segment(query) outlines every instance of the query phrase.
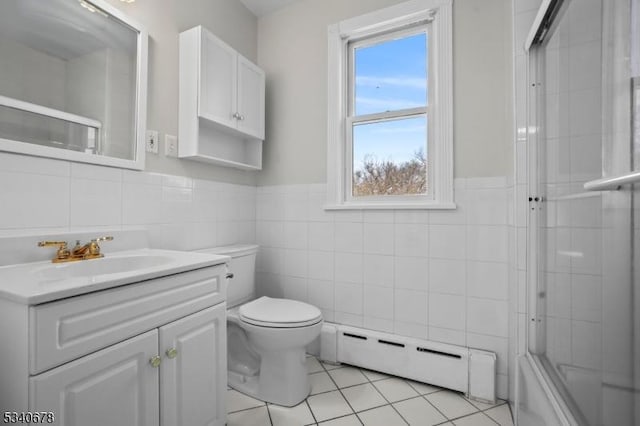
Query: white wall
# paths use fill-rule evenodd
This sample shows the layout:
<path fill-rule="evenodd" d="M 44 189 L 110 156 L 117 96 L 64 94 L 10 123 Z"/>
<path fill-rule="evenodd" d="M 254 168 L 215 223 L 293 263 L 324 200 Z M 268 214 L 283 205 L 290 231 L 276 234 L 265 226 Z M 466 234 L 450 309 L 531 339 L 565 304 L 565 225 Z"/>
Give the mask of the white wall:
<path fill-rule="evenodd" d="M 157 130 L 162 134 L 160 150 L 163 151 L 164 134 L 178 135 L 178 33 L 197 25 L 203 25 L 246 57 L 255 62 L 257 58 L 257 18 L 237 0 L 188 0 L 139 1 L 132 3 L 124 3 L 119 0 L 107 0 L 107 1 L 144 25 L 149 33 L 149 80 L 147 128 Z M 242 184 L 255 184 L 256 180 L 255 172 L 242 171 L 184 160 L 166 157 L 161 153 L 157 155 L 147 153 L 145 171 L 193 177 Z"/>
<path fill-rule="evenodd" d="M 267 72 L 267 132 L 264 150 L 264 170 L 258 174 L 258 185 L 322 183 L 326 181 L 327 65 L 327 26 L 342 20 L 403 1 L 399 0 L 302 0 L 258 20 L 258 63 Z M 454 5 L 454 125 L 455 177 L 504 176 L 511 173 L 511 123 L 512 119 L 511 78 L 511 2 L 507 0 L 455 0 Z"/>

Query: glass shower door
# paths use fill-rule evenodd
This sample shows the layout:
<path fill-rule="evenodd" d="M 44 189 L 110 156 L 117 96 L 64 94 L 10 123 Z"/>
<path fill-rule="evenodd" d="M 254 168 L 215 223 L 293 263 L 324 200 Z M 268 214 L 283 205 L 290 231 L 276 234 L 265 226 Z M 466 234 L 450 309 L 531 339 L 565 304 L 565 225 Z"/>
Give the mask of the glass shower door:
<path fill-rule="evenodd" d="M 529 348 L 549 377 L 559 398 L 580 425 L 637 425 L 640 420 L 638 412 L 639 377 L 640 277 L 639 186 L 632 183 L 605 185 L 601 179 L 619 175 L 624 176 L 639 168 L 640 139 L 637 129 L 633 130 L 634 98 L 634 61 L 638 56 L 638 0 L 573 0 L 559 2 L 542 42 L 531 50 L 536 100 L 537 134 L 536 160 L 532 190 L 539 199 L 531 204 L 535 216 L 535 288 L 531 296 L 533 313 Z"/>

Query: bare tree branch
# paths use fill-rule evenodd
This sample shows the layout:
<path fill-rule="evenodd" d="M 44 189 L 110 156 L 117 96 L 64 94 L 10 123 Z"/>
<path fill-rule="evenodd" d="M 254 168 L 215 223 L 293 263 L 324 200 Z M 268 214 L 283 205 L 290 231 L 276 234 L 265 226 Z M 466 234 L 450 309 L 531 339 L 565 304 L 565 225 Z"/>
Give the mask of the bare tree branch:
<path fill-rule="evenodd" d="M 414 158 L 401 164 L 394 163 L 390 161 L 378 161 L 375 156 L 371 155 L 365 156 L 364 162 L 361 168 L 353 172 L 353 196 L 393 195 L 422 194 L 427 193 L 427 161 L 423 149 L 414 153 Z"/>

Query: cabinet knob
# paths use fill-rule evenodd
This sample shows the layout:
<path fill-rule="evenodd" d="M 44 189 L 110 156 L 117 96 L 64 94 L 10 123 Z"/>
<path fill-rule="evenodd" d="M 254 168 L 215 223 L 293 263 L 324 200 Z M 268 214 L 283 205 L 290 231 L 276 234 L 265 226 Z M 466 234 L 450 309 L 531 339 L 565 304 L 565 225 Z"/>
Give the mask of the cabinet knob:
<path fill-rule="evenodd" d="M 234 278 L 234 274 L 232 273 L 227 273 L 225 277 L 225 278 L 230 279 Z"/>
<path fill-rule="evenodd" d="M 166 354 L 169 359 L 173 359 L 177 357 L 178 353 L 178 352 L 176 348 L 171 348 L 166 351 Z"/>
<path fill-rule="evenodd" d="M 241 116 L 240 115 L 238 112 L 235 112 L 232 117 L 236 119 L 240 119 Z"/>
<path fill-rule="evenodd" d="M 243 115 L 239 115 L 239 120 L 241 120 L 241 121 L 245 120 L 245 116 Z"/>
<path fill-rule="evenodd" d="M 156 356 L 151 357 L 149 361 L 152 367 L 157 368 L 161 364 L 161 360 L 160 356 L 156 355 Z"/>

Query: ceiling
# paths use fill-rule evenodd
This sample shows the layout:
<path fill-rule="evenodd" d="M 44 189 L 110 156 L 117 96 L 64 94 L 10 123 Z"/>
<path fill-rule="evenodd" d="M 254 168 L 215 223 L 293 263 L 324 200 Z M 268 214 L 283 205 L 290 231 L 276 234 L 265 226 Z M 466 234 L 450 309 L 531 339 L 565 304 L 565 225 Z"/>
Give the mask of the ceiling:
<path fill-rule="evenodd" d="M 295 2 L 300 0 L 240 0 L 252 13 L 258 17 L 260 17 L 273 12 Z"/>

